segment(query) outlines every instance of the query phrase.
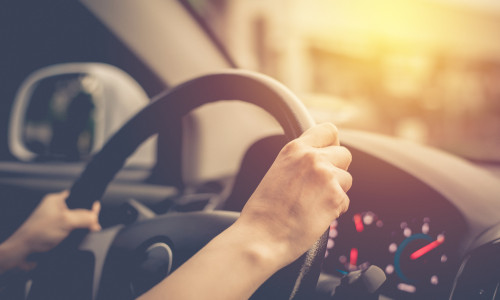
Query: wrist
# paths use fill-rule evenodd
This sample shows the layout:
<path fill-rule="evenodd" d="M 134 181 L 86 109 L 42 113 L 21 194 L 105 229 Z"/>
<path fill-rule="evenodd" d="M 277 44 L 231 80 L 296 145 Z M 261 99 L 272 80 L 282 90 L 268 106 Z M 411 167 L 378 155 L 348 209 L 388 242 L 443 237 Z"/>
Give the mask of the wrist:
<path fill-rule="evenodd" d="M 13 259 L 14 254 L 15 252 L 15 248 L 14 250 L 8 240 L 1 244 L 0 245 L 0 275 L 3 274 L 17 266 L 17 263 L 15 258 Z"/>
<path fill-rule="evenodd" d="M 240 239 L 238 246 L 251 263 L 256 266 L 272 270 L 271 274 L 292 262 L 295 258 L 290 255 L 290 244 L 283 241 L 283 240 L 267 231 L 266 228 L 260 228 L 254 224 L 242 220 L 238 220 L 227 230 L 232 234 L 237 235 Z"/>
<path fill-rule="evenodd" d="M 19 267 L 28 255 L 28 251 L 21 240 L 14 234 L 14 235 L 8 238 L 7 240 L 0 244 L 0 275 L 8 271 Z"/>

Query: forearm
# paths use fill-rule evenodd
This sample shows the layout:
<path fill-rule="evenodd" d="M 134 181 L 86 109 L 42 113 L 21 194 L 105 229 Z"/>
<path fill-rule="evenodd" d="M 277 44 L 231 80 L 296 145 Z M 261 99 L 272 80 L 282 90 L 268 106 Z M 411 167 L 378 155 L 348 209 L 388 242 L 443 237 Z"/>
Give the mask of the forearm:
<path fill-rule="evenodd" d="M 0 275 L 4 274 L 4 273 L 12 268 L 12 262 L 10 258 L 10 251 L 8 245 L 6 245 L 3 243 L 1 244 L 0 245 Z"/>
<path fill-rule="evenodd" d="M 0 275 L 6 272 L 19 266 L 25 254 L 25 249 L 21 248 L 17 241 L 16 237 L 11 237 L 4 242 L 0 244 Z"/>
<path fill-rule="evenodd" d="M 268 278 L 279 269 L 288 263 L 285 253 L 286 245 L 280 245 L 265 233 L 255 230 L 248 225 L 237 222 L 214 239 L 188 261 L 168 277 L 140 298 L 141 300 L 152 299 L 248 299 L 258 287 Z"/>

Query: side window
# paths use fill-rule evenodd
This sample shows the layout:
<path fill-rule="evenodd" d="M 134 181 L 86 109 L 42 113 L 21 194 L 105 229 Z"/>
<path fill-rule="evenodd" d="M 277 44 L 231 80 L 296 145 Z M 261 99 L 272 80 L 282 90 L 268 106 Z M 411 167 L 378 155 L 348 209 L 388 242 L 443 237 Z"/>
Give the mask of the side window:
<path fill-rule="evenodd" d="M 109 138 L 115 132 L 132 116 L 149 103 L 149 99 L 143 89 L 127 74 L 116 67 L 99 63 L 71 63 L 48 66 L 33 73 L 22 83 L 15 100 L 9 126 L 9 147 L 13 155 L 22 161 L 84 161 L 99 150 Z M 151 165 L 154 159 L 155 141 L 150 140 L 128 161 L 132 164 Z"/>

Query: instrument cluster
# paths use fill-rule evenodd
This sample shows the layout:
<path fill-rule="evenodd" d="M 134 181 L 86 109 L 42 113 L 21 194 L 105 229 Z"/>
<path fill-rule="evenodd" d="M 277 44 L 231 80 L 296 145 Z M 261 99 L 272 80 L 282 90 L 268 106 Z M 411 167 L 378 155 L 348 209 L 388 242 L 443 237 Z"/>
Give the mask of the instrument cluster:
<path fill-rule="evenodd" d="M 324 271 L 333 275 L 342 276 L 351 271 L 367 269 L 370 265 L 376 265 L 384 271 L 387 277 L 387 281 L 382 287 L 382 294 L 398 299 L 418 298 L 433 299 L 431 297 L 448 294 L 458 264 L 456 235 L 450 235 L 448 228 L 434 216 L 427 215 L 406 217 L 390 215 L 380 216 L 377 211 L 373 210 L 359 211 L 350 212 L 330 225 Z"/>

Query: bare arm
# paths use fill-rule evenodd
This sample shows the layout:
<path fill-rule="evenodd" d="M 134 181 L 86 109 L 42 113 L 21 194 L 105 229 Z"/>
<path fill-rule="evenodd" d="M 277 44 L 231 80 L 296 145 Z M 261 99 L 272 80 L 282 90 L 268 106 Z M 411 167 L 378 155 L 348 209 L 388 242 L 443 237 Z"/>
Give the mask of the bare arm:
<path fill-rule="evenodd" d="M 275 272 L 293 261 L 306 251 L 321 235 L 333 220 L 347 209 L 349 200 L 345 192 L 350 188 L 352 181 L 350 174 L 346 171 L 351 161 L 351 155 L 347 149 L 340 147 L 336 128 L 330 124 L 323 124 L 314 127 L 284 147 L 258 187 L 243 209 L 240 217 L 235 223 L 209 243 L 171 275 L 141 297 L 141 300 L 154 299 L 248 299 L 256 289 Z"/>

